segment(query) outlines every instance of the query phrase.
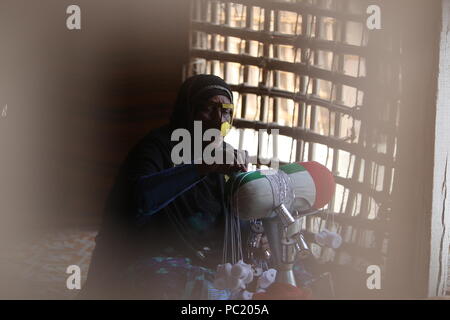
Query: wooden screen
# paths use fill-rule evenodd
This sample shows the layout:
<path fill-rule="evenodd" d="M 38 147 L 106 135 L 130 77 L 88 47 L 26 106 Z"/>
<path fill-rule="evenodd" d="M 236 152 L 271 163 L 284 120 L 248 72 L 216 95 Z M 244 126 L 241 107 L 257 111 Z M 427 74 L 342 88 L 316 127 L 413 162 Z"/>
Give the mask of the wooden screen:
<path fill-rule="evenodd" d="M 298 161 L 317 161 L 328 167 L 334 173 L 337 184 L 334 200 L 319 215 L 306 219 L 305 226 L 309 232 L 317 232 L 324 228 L 339 232 L 345 241 L 342 247 L 337 250 L 312 245 L 314 253 L 322 264 L 358 272 L 362 277 L 366 277 L 367 265 L 379 265 L 384 273 L 388 245 L 387 222 L 389 217 L 396 146 L 397 108 L 394 97 L 387 94 L 382 98 L 367 99 L 370 78 L 369 65 L 373 70 L 384 57 L 371 54 L 369 31 L 366 27 L 366 2 L 360 0 L 224 1 L 194 0 L 191 10 L 190 59 L 185 75 L 204 73 L 219 75 L 232 86 L 238 110 L 233 129 L 226 140 L 235 147 L 248 150 L 257 167 L 263 167 L 269 158 L 276 157 L 283 163 Z M 396 92 L 398 84 L 398 71 L 390 67 L 383 83 L 377 83 L 377 91 Z M 279 136 L 269 134 L 271 129 L 279 129 Z M 379 81 L 381 70 L 374 70 Z"/>

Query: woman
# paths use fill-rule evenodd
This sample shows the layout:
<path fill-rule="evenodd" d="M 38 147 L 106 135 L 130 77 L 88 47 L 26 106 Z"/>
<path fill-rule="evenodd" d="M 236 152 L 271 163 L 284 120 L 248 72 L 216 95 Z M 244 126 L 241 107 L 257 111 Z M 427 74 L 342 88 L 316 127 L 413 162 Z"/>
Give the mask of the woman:
<path fill-rule="evenodd" d="M 221 261 L 223 240 L 224 218 L 228 210 L 224 196 L 224 175 L 246 170 L 246 158 L 241 165 L 236 161 L 232 164 L 184 164 L 175 166 L 171 152 L 177 142 L 171 141 L 172 132 L 177 129 L 187 129 L 194 137 L 194 121 L 201 121 L 203 132 L 209 129 L 226 129 L 231 121 L 233 96 L 229 87 L 221 78 L 211 75 L 196 75 L 186 80 L 181 86 L 169 124 L 150 132 L 131 150 L 121 168 L 106 203 L 102 226 L 97 237 L 87 281 L 80 298 L 152 298 L 156 299 L 209 298 L 214 294 L 210 284 L 212 272 Z M 218 144 L 226 144 L 219 139 Z M 207 285 L 211 289 L 208 294 Z"/>

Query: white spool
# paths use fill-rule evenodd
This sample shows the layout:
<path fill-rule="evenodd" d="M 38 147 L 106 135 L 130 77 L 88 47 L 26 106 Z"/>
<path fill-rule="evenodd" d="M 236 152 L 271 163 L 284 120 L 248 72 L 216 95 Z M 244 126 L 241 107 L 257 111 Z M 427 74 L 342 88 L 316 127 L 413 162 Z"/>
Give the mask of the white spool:
<path fill-rule="evenodd" d="M 241 259 L 239 262 L 232 266 L 231 271 L 231 277 L 240 279 L 246 284 L 250 283 L 253 279 L 253 271 L 251 265 L 244 263 Z"/>
<path fill-rule="evenodd" d="M 315 240 L 317 244 L 331 248 L 336 249 L 340 247 L 342 243 L 342 238 L 339 234 L 326 230 L 324 230 L 319 233 L 315 234 Z"/>
<path fill-rule="evenodd" d="M 246 290 L 245 289 L 242 293 L 242 296 L 243 300 L 252 300 L 253 296 L 253 293 Z"/>
<path fill-rule="evenodd" d="M 257 285 L 258 288 L 261 289 L 267 289 L 275 280 L 277 272 L 275 269 L 270 269 L 266 271 L 265 271 L 258 280 Z"/>

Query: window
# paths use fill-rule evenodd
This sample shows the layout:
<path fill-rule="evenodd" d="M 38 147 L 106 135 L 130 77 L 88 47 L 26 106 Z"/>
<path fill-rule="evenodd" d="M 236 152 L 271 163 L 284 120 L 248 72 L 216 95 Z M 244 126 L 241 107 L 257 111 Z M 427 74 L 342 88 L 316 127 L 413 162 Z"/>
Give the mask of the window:
<path fill-rule="evenodd" d="M 238 111 L 234 126 L 226 141 L 235 147 L 247 149 L 259 168 L 264 158 L 277 157 L 284 163 L 299 161 L 317 161 L 328 167 L 336 177 L 337 187 L 334 199 L 321 215 L 308 218 L 305 227 L 313 233 L 323 228 L 339 232 L 345 241 L 337 251 L 314 246 L 313 249 L 323 262 L 349 266 L 364 273 L 369 263 L 384 267 L 388 241 L 385 224 L 389 214 L 396 147 L 397 104 L 394 96 L 379 100 L 375 111 L 373 100 L 367 99 L 368 67 L 370 40 L 365 26 L 367 5 L 361 0 L 248 1 L 223 1 L 195 0 L 192 4 L 189 66 L 186 70 L 188 74 L 209 73 L 223 77 L 232 87 Z M 395 92 L 400 71 L 393 69 L 384 74 L 388 86 Z M 279 129 L 280 134 L 276 140 L 271 134 L 258 134 L 257 129 Z"/>

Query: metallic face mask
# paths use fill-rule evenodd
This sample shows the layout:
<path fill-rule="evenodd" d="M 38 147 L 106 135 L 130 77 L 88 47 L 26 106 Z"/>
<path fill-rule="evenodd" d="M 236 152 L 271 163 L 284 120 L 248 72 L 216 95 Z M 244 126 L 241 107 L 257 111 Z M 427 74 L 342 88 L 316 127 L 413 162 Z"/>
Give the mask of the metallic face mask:
<path fill-rule="evenodd" d="M 234 108 L 235 108 L 233 104 L 221 104 L 221 115 L 224 108 L 225 109 L 231 109 L 231 122 L 225 121 L 226 122 L 222 122 L 220 130 L 221 132 L 221 136 L 225 137 L 228 133 L 230 130 L 232 126 L 234 115 Z M 222 116 L 221 117 L 222 119 Z"/>

